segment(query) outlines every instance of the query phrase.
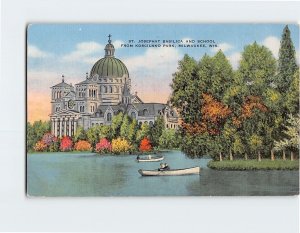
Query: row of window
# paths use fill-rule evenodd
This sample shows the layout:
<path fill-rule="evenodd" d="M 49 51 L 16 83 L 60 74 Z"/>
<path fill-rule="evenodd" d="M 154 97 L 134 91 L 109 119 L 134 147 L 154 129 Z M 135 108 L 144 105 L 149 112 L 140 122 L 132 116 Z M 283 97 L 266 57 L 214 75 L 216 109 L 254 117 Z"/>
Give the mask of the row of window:
<path fill-rule="evenodd" d="M 104 78 L 105 79 L 100 78 L 98 79 L 101 83 L 102 81 L 105 82 L 114 82 L 114 81 L 111 77 L 110 79 Z M 118 82 L 123 83 L 123 80 L 121 79 L 115 79 L 115 82 L 120 83 Z M 96 81 L 97 79 L 97 77 L 93 77 L 93 80 Z"/>

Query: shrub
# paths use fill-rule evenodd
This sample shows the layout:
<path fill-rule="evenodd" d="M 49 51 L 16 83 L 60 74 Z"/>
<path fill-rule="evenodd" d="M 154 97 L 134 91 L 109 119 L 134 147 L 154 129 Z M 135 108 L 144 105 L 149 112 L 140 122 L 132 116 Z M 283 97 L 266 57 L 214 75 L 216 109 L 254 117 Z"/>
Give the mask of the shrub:
<path fill-rule="evenodd" d="M 42 141 L 39 141 L 35 144 L 34 149 L 36 151 L 40 151 L 38 152 L 45 151 L 47 150 L 47 145 L 41 140 Z"/>
<path fill-rule="evenodd" d="M 139 146 L 140 151 L 144 152 L 152 150 L 152 147 L 150 141 L 147 137 L 146 137 L 142 139 L 140 143 L 140 148 Z"/>
<path fill-rule="evenodd" d="M 76 144 L 75 142 L 74 149 L 77 151 L 90 151 L 92 148 L 91 144 L 87 141 L 83 140 L 79 140 Z"/>
<path fill-rule="evenodd" d="M 106 153 L 111 152 L 112 148 L 112 146 L 110 142 L 105 138 L 102 138 L 96 145 L 96 152 L 101 153 Z"/>
<path fill-rule="evenodd" d="M 63 151 L 70 151 L 72 148 L 72 144 L 73 146 L 72 139 L 71 141 L 70 137 L 66 136 L 61 139 L 60 150 Z"/>
<path fill-rule="evenodd" d="M 53 134 L 49 133 L 45 133 L 43 136 L 41 141 L 48 146 L 50 146 L 52 143 L 57 142 L 57 136 L 56 138 Z"/>
<path fill-rule="evenodd" d="M 130 143 L 125 139 L 123 139 L 119 137 L 120 138 L 114 139 L 112 141 L 112 152 L 116 154 L 119 154 L 123 152 L 127 152 L 130 151 L 131 147 Z"/>
<path fill-rule="evenodd" d="M 59 142 L 57 141 L 55 142 L 53 142 L 49 147 L 49 151 L 52 152 L 58 152 L 60 147 L 59 144 Z"/>

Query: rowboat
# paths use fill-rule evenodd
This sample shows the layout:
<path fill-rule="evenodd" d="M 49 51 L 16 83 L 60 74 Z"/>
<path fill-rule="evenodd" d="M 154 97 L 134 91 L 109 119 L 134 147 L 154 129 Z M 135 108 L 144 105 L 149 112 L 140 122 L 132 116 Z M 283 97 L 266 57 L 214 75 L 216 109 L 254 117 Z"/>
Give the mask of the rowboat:
<path fill-rule="evenodd" d="M 143 176 L 168 176 L 181 175 L 185 175 L 200 174 L 200 167 L 191 167 L 193 168 L 178 169 L 162 170 L 145 170 L 139 169 L 138 172 Z"/>
<path fill-rule="evenodd" d="M 155 162 L 162 161 L 164 158 L 164 156 L 157 156 L 149 155 L 145 157 L 140 157 L 140 158 L 136 160 L 139 162 Z"/>

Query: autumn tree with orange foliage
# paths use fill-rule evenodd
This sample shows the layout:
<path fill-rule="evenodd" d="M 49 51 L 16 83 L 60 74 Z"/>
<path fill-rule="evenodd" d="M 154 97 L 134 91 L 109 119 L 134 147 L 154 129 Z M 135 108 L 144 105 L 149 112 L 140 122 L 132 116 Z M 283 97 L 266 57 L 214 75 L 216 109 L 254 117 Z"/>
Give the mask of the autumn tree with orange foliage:
<path fill-rule="evenodd" d="M 143 152 L 151 151 L 152 149 L 151 143 L 149 139 L 146 137 L 141 140 L 139 150 Z"/>

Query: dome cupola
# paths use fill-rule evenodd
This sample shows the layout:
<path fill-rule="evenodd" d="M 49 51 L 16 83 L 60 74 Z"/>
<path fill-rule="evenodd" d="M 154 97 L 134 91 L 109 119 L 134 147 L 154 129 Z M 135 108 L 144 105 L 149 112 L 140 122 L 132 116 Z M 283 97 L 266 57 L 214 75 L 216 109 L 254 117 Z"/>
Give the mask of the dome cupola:
<path fill-rule="evenodd" d="M 111 42 L 111 35 L 107 36 L 109 37 L 108 43 L 105 47 L 105 57 L 97 61 L 93 66 L 90 73 L 90 77 L 94 77 L 96 75 L 99 77 L 123 77 L 125 74 L 128 78 L 129 76 L 128 69 L 122 61 L 114 57 L 115 48 Z"/>

